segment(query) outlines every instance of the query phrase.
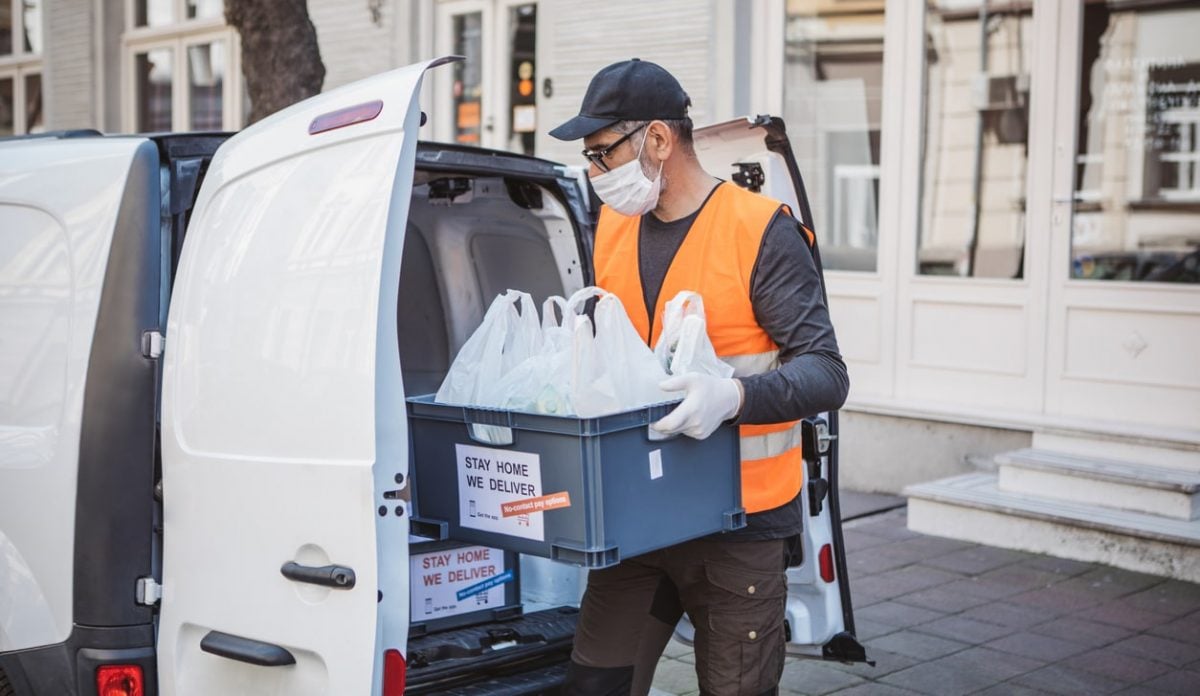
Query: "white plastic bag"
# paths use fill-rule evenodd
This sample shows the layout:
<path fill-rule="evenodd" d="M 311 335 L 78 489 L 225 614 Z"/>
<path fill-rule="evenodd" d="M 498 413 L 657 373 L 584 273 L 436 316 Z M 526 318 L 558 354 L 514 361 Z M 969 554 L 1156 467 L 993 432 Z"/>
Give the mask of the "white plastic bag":
<path fill-rule="evenodd" d="M 662 368 L 672 375 L 681 375 L 689 373 L 700 373 L 720 377 L 731 377 L 735 369 L 718 357 L 708 336 L 702 297 L 698 293 L 684 290 L 679 293 L 664 306 L 663 328 L 655 347 L 654 352 Z"/>
<path fill-rule="evenodd" d="M 667 377 L 654 354 L 643 341 L 629 319 L 618 297 L 607 293 L 598 300 L 593 314 L 595 330 L 593 336 L 589 326 L 578 326 L 574 336 L 574 357 L 572 404 L 580 417 L 592 417 L 633 409 L 669 400 L 673 397 L 657 387 Z"/>
<path fill-rule="evenodd" d="M 540 349 L 542 337 L 534 302 L 528 293 L 510 290 L 492 301 L 480 325 L 463 346 L 456 357 L 435 397 L 435 402 L 482 406 L 501 406 L 505 397 L 499 388 L 504 376 Z"/>

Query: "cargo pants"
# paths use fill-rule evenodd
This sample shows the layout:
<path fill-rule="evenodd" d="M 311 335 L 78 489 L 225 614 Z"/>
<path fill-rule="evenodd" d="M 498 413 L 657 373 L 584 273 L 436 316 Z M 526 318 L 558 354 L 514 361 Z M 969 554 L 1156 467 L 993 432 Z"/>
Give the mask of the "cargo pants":
<path fill-rule="evenodd" d="M 648 693 L 656 664 L 685 610 L 695 628 L 696 674 L 703 696 L 756 696 L 776 693 L 785 658 L 784 620 L 787 594 L 785 540 L 733 541 L 727 537 L 710 536 L 632 558 L 606 569 L 590 571 L 583 601 L 570 665 L 563 693 L 570 696 L 611 696 Z"/>

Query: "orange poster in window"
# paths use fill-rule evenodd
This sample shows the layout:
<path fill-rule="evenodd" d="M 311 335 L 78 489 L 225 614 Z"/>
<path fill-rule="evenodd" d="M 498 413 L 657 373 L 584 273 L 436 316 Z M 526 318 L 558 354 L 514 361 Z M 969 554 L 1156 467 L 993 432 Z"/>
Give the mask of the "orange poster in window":
<path fill-rule="evenodd" d="M 463 102 L 458 105 L 457 114 L 457 128 L 462 129 L 479 128 L 481 112 L 479 101 Z"/>

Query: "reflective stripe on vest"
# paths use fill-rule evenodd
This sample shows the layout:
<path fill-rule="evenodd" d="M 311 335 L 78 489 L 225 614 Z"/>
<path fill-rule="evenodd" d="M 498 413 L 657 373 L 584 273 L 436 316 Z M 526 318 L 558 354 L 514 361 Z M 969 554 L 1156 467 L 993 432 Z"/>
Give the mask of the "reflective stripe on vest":
<path fill-rule="evenodd" d="M 703 297 L 708 332 L 718 356 L 734 367 L 735 378 L 764 373 L 778 367 L 778 347 L 756 321 L 750 297 L 752 275 L 764 233 L 772 219 L 783 207 L 780 202 L 744 190 L 731 183 L 721 183 L 710 196 L 675 255 L 663 281 L 653 317 L 647 316 L 638 258 L 640 218 L 620 215 L 604 205 L 597 225 L 594 258 L 597 285 L 617 295 L 643 339 L 652 347 L 659 336 L 664 305 L 683 289 L 697 292 Z M 800 492 L 803 478 L 798 421 L 740 427 L 743 505 L 749 514 L 785 505 Z"/>

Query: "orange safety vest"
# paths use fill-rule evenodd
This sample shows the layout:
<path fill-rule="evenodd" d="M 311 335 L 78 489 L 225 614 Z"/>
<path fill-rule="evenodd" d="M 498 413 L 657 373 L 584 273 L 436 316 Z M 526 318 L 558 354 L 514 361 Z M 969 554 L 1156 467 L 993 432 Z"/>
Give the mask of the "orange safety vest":
<path fill-rule="evenodd" d="M 756 320 L 751 301 L 751 277 L 766 229 L 778 211 L 791 212 L 778 201 L 748 191 L 728 182 L 718 185 L 691 226 L 666 273 L 651 323 L 647 316 L 639 266 L 640 217 L 623 216 L 606 206 L 602 207 L 595 235 L 594 265 L 597 285 L 617 295 L 643 339 L 653 347 L 660 334 L 664 305 L 683 289 L 697 292 L 703 297 L 708 333 L 718 356 L 733 367 L 735 378 L 767 372 L 779 366 L 778 347 Z M 742 499 L 748 514 L 772 509 L 788 503 L 800 492 L 803 481 L 800 425 L 798 420 L 772 424 L 740 426 Z"/>

